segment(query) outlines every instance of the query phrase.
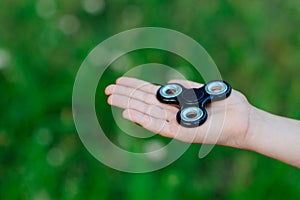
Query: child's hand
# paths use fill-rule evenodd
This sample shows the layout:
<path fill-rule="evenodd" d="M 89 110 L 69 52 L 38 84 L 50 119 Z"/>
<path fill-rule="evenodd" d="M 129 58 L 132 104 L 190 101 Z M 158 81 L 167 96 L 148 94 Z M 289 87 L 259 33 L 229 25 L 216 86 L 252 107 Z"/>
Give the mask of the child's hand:
<path fill-rule="evenodd" d="M 233 90 L 231 94 L 227 99 L 209 104 L 206 108 L 208 114 L 208 118 L 206 122 L 200 126 L 195 128 L 186 128 L 177 123 L 176 116 L 179 108 L 174 105 L 163 104 L 156 99 L 156 93 L 160 86 L 157 86 L 147 82 L 133 78 L 123 77 L 117 80 L 115 85 L 109 85 L 104 92 L 109 95 L 108 102 L 111 105 L 125 109 L 123 113 L 123 117 L 136 123 L 151 131 L 166 137 L 175 138 L 185 142 L 217 144 L 241 148 L 245 148 L 247 141 L 247 135 L 251 106 L 246 99 L 240 92 Z M 185 80 L 173 80 L 168 83 L 178 83 L 187 88 L 198 88 L 202 86 L 202 84 Z"/>

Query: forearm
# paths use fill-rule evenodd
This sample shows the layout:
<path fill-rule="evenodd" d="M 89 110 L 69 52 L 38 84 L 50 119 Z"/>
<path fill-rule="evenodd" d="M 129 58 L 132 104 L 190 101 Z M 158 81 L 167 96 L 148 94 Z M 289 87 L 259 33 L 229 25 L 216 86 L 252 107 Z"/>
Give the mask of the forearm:
<path fill-rule="evenodd" d="M 252 106 L 252 111 L 250 117 L 249 126 L 246 140 L 246 144 L 245 148 L 265 155 L 279 160 L 289 164 L 300 168 L 300 121 L 286 118 L 274 115 L 258 109 Z"/>

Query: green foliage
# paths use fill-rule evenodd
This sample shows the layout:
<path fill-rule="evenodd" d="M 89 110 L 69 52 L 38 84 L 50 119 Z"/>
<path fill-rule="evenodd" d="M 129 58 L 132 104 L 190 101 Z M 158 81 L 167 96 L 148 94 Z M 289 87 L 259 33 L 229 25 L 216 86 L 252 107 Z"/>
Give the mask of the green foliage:
<path fill-rule="evenodd" d="M 174 29 L 190 36 L 203 45 L 213 58 L 222 74 L 223 78 L 231 83 L 233 87 L 243 92 L 254 105 L 271 112 L 281 115 L 300 119 L 299 95 L 300 47 L 299 27 L 300 21 L 300 4 L 298 0 L 238 1 L 195 0 L 135 1 L 120 0 L 100 1 L 91 0 L 73 1 L 41 0 L 13 1 L 1 0 L 0 5 L 0 152 L 0 199 L 191 199 L 300 199 L 300 170 L 255 153 L 222 147 L 216 147 L 206 158 L 198 160 L 199 145 L 194 145 L 178 160 L 162 170 L 145 174 L 129 174 L 113 170 L 101 164 L 89 154 L 79 139 L 72 119 L 72 89 L 77 70 L 91 49 L 106 38 L 122 31 L 136 27 L 155 26 Z M 152 50 L 129 53 L 130 62 L 125 64 L 121 59 L 114 64 L 123 66 L 109 68 L 99 84 L 96 101 L 99 120 L 111 137 L 124 134 L 116 125 L 110 113 L 103 90 L 107 84 L 113 83 L 118 76 L 137 65 L 149 62 L 156 62 L 172 66 L 186 75 L 189 79 L 197 81 L 202 80 L 192 69 L 186 61 L 168 53 Z M 128 148 L 139 150 L 143 142 L 127 137 Z M 169 141 L 156 136 L 155 140 Z M 109 113 L 104 118 L 100 113 Z"/>

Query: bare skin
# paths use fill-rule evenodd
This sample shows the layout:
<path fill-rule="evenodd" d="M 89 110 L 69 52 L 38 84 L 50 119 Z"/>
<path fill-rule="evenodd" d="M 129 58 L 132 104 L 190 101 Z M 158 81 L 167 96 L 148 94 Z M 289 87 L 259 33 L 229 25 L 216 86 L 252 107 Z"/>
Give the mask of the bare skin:
<path fill-rule="evenodd" d="M 213 102 L 211 106 L 206 107 L 209 116 L 206 122 L 201 126 L 194 128 L 186 128 L 179 125 L 176 120 L 176 114 L 180 108 L 173 105 L 163 104 L 156 99 L 156 93 L 160 86 L 157 86 L 145 81 L 133 78 L 125 77 L 121 77 L 116 82 L 116 84 L 110 85 L 105 90 L 106 95 L 109 95 L 108 104 L 125 109 L 123 112 L 123 117 L 131 121 L 139 124 L 145 128 L 153 132 L 169 138 L 174 138 L 184 142 L 197 143 L 216 144 L 255 151 L 265 155 L 282 161 L 300 168 L 300 121 L 281 117 L 260 110 L 249 104 L 245 96 L 236 90 L 232 90 L 231 94 L 227 99 L 217 102 Z M 187 88 L 197 88 L 202 86 L 202 84 L 185 80 L 172 80 L 168 83 L 177 83 L 181 84 Z"/>

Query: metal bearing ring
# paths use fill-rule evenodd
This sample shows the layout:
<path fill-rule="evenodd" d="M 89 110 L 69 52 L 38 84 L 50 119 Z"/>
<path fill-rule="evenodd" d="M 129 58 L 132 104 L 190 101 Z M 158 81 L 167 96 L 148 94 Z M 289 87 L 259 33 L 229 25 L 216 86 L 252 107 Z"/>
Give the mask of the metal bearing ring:
<path fill-rule="evenodd" d="M 197 107 L 185 107 L 177 113 L 177 120 L 182 126 L 189 127 L 194 127 L 198 126 L 202 124 L 206 121 L 207 115 L 206 111 L 204 109 Z"/>
<path fill-rule="evenodd" d="M 177 84 L 169 84 L 165 85 L 159 90 L 161 95 L 164 97 L 169 98 L 177 97 L 177 96 L 181 94 L 183 90 L 181 86 Z"/>

